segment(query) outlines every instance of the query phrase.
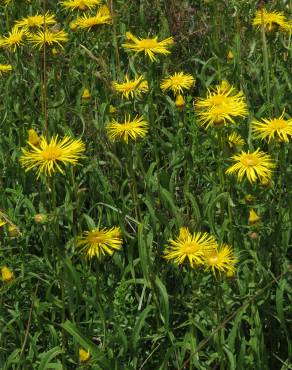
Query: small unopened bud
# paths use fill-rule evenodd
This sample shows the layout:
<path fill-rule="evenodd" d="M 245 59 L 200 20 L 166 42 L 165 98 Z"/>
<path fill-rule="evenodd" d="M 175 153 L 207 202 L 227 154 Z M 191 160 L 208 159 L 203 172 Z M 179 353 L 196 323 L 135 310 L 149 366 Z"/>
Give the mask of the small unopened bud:
<path fill-rule="evenodd" d="M 110 114 L 114 114 L 118 111 L 117 110 L 113 105 L 110 105 L 109 108 L 109 112 Z"/>
<path fill-rule="evenodd" d="M 251 209 L 249 213 L 248 224 L 251 225 L 255 225 L 261 222 L 261 219 L 253 209 Z"/>
<path fill-rule="evenodd" d="M 0 219 L 0 227 L 4 226 L 7 222 L 3 219 L 1 217 Z"/>
<path fill-rule="evenodd" d="M 36 223 L 40 223 L 42 224 L 47 222 L 48 220 L 48 216 L 45 214 L 37 214 L 34 216 L 34 220 Z"/>
<path fill-rule="evenodd" d="M 35 146 L 39 146 L 40 140 L 40 139 L 37 133 L 34 129 L 29 129 L 28 132 L 28 141 L 31 145 Z"/>
<path fill-rule="evenodd" d="M 20 233 L 19 230 L 16 226 L 12 225 L 11 224 L 8 228 L 8 233 L 10 237 L 15 237 L 19 236 Z"/>
<path fill-rule="evenodd" d="M 269 179 L 265 177 L 266 178 L 262 178 L 260 181 L 260 184 L 263 186 L 269 186 L 270 184 L 270 179 Z"/>
<path fill-rule="evenodd" d="M 184 98 L 181 94 L 178 94 L 176 98 L 175 104 L 177 108 L 181 109 L 184 108 L 185 104 L 186 104 Z"/>
<path fill-rule="evenodd" d="M 232 51 L 230 50 L 229 49 L 227 56 L 227 60 L 230 61 L 234 59 L 234 55 Z"/>
<path fill-rule="evenodd" d="M 252 202 L 253 200 L 253 196 L 250 194 L 246 194 L 248 195 L 245 195 L 244 200 L 246 204 L 247 202 L 247 204 Z"/>
<path fill-rule="evenodd" d="M 83 91 L 82 95 L 82 99 L 90 99 L 90 92 L 88 88 L 85 88 Z"/>
<path fill-rule="evenodd" d="M 6 265 L 1 268 L 2 279 L 4 283 L 5 282 L 7 283 L 13 280 L 14 279 L 14 275 Z"/>
<path fill-rule="evenodd" d="M 254 240 L 256 240 L 258 237 L 258 233 L 254 232 L 250 232 L 252 233 L 249 233 L 249 237 Z"/>

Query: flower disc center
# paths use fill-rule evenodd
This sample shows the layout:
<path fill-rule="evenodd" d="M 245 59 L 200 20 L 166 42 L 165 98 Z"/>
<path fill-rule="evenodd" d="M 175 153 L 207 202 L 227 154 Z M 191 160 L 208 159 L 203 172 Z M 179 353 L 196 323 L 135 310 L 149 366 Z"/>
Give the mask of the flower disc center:
<path fill-rule="evenodd" d="M 251 154 L 248 154 L 243 157 L 241 161 L 243 165 L 248 167 L 251 166 L 256 166 L 258 163 L 258 159 Z"/>
<path fill-rule="evenodd" d="M 286 121 L 282 119 L 276 119 L 272 121 L 270 125 L 271 125 L 271 128 L 275 130 L 279 129 L 283 129 L 287 127 Z"/>
<path fill-rule="evenodd" d="M 141 48 L 144 49 L 149 49 L 157 47 L 157 41 L 154 39 L 144 39 L 139 42 Z"/>
<path fill-rule="evenodd" d="M 183 250 L 184 248 L 184 253 L 186 254 L 190 254 L 194 253 L 198 251 L 200 247 L 199 246 L 196 242 L 188 241 L 190 242 L 185 242 L 184 246 Z"/>

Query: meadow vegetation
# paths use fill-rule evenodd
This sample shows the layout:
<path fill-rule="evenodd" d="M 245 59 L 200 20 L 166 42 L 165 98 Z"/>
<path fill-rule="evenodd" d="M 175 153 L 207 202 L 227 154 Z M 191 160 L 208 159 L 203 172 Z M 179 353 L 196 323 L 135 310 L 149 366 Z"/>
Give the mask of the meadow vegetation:
<path fill-rule="evenodd" d="M 2 276 L 0 288 L 0 369 L 89 369 L 104 370 L 231 369 L 287 370 L 292 368 L 291 319 L 291 199 L 292 79 L 292 1 L 208 0 L 35 0 L 1 0 L 0 6 L 0 265 Z"/>

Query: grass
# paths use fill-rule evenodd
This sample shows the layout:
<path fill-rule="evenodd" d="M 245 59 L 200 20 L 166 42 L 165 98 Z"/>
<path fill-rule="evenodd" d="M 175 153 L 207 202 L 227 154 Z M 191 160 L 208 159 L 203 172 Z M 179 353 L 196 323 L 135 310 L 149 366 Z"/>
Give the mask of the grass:
<path fill-rule="evenodd" d="M 0 288 L 0 369 L 125 369 L 129 370 L 204 369 L 291 369 L 292 353 L 289 310 L 291 299 L 291 178 L 291 144 L 256 139 L 250 130 L 253 118 L 279 117 L 285 108 L 287 120 L 291 115 L 291 32 L 257 30 L 251 25 L 256 9 L 255 2 L 186 0 L 178 3 L 174 0 L 107 1 L 113 15 L 113 25 L 102 25 L 94 31 L 70 31 L 69 25 L 78 13 L 65 11 L 56 1 L 36 1 L 28 4 L 14 0 L 6 6 L 0 4 L 0 35 L 7 35 L 16 20 L 49 9 L 54 12 L 59 23 L 69 34 L 69 41 L 53 55 L 49 46 L 43 53 L 27 44 L 14 53 L 0 47 L 0 63 L 11 63 L 14 71 L 1 77 L 0 128 L 0 218 L 7 222 L 0 229 L 0 248 L 1 266 L 7 265 L 15 276 L 11 282 L 2 282 Z M 187 263 L 179 266 L 165 260 L 163 254 L 169 239 L 174 238 L 183 226 L 195 231 L 208 231 L 220 242 L 228 243 L 234 248 L 238 261 L 234 277 L 217 279 L 210 273 L 199 268 L 191 269 Z M 27 131 L 33 128 L 40 134 L 81 137 L 86 146 L 85 156 L 77 166 L 66 166 L 64 175 L 59 173 L 49 179 L 25 171 L 20 165 L 21 148 L 27 146 Z M 249 117 L 237 119 L 235 125 L 206 129 L 200 126 L 193 105 L 194 99 L 206 96 L 207 90 L 224 79 L 245 93 Z M 260 149 L 271 155 L 277 166 L 267 186 L 246 181 L 238 182 L 236 177 L 224 175 L 234 153 L 227 144 L 227 136 L 235 129 L 246 140 L 244 151 Z M 76 239 L 82 232 L 97 227 L 119 226 L 122 230 L 123 249 L 109 257 L 87 261 L 76 247 Z M 128 144 L 109 141 L 105 126 L 114 118 L 123 120 L 125 114 L 142 114 L 149 123 L 149 132 L 146 137 Z M 121 46 L 128 30 L 139 37 L 158 36 L 160 40 L 173 35 L 175 43 L 169 56 L 160 56 L 155 64 L 141 54 L 128 53 Z M 196 85 L 184 95 L 187 104 L 183 110 L 177 110 L 173 95 L 162 93 L 158 84 L 167 74 L 180 71 L 191 73 L 196 79 Z M 123 80 L 126 73 L 132 76 L 143 73 L 149 84 L 149 92 L 140 99 L 123 100 L 111 90 L 111 80 Z M 272 9 L 291 14 L 292 3 L 273 1 Z M 247 223 L 251 207 L 261 216 L 261 224 L 252 226 Z M 88 350 L 91 356 L 88 362 L 80 363 L 79 348 Z M 83 88 L 89 88 L 91 99 L 82 99 Z M 35 219 L 38 214 L 46 215 L 43 223 Z M 17 227 L 12 236 L 9 230 L 11 224 Z M 248 193 L 253 197 L 250 203 L 244 200 Z M 235 59 L 226 60 L 231 49 Z M 111 104 L 118 110 L 115 114 L 110 113 Z"/>

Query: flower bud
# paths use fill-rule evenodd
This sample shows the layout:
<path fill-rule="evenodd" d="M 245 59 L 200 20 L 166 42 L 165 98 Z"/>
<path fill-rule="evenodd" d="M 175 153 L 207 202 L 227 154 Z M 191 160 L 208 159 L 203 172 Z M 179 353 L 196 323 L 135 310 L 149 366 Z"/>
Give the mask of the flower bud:
<path fill-rule="evenodd" d="M 88 361 L 89 360 L 91 355 L 90 356 L 90 352 L 85 350 L 82 348 L 80 348 L 79 351 L 79 361 L 80 363 L 84 363 Z"/>
<path fill-rule="evenodd" d="M 14 275 L 6 265 L 1 268 L 2 279 L 4 283 L 5 282 L 7 283 L 13 280 L 14 279 Z"/>
<path fill-rule="evenodd" d="M 255 225 L 261 222 L 261 219 L 253 209 L 251 209 L 249 213 L 248 224 L 251 225 Z"/>
<path fill-rule="evenodd" d="M 28 132 L 28 142 L 32 145 L 37 147 L 38 145 L 39 147 L 40 139 L 37 133 L 34 129 L 29 129 Z"/>
<path fill-rule="evenodd" d="M 175 104 L 177 108 L 181 109 L 184 108 L 185 104 L 186 104 L 184 98 L 181 94 L 178 94 L 176 98 Z"/>
<path fill-rule="evenodd" d="M 90 92 L 88 88 L 85 88 L 83 91 L 82 95 L 82 99 L 90 99 Z"/>
<path fill-rule="evenodd" d="M 10 237 L 16 237 L 20 235 L 19 229 L 14 225 L 10 225 L 9 227 L 8 225 L 8 233 Z"/>

